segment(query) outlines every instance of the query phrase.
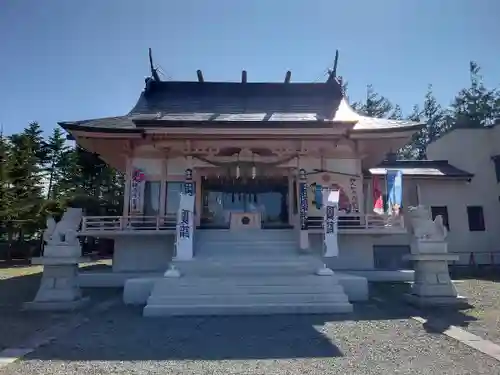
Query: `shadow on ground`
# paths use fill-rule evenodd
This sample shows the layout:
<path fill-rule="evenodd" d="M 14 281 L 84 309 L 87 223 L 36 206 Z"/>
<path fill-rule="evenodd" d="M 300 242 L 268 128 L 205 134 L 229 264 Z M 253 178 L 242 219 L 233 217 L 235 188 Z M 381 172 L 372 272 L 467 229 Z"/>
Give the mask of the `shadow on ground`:
<path fill-rule="evenodd" d="M 458 326 L 466 329 L 470 323 L 476 321 L 477 319 L 458 309 L 451 307 L 437 307 L 417 308 L 403 302 L 403 295 L 410 292 L 411 284 L 407 283 L 377 283 L 370 286 L 370 295 L 383 302 L 384 308 L 388 308 L 394 312 L 398 311 L 401 315 L 409 317 L 416 316 L 421 317 L 427 320 L 423 327 L 430 333 L 442 333 L 451 326 Z"/>
<path fill-rule="evenodd" d="M 24 311 L 23 306 L 24 302 L 28 302 L 33 300 L 39 288 L 41 276 L 40 272 L 42 268 L 38 266 L 30 266 L 29 261 L 22 260 L 18 261 L 0 262 L 0 350 L 10 347 L 19 347 L 33 335 L 71 318 L 74 314 L 70 313 L 35 311 Z M 89 306 L 90 309 L 94 304 L 111 297 L 119 295 L 119 290 L 115 289 L 83 290 L 85 295 L 89 295 L 94 303 Z M 100 269 L 106 266 L 101 264 L 87 267 L 90 269 Z"/>
<path fill-rule="evenodd" d="M 48 346 L 29 355 L 27 359 L 81 361 L 137 361 L 160 360 L 225 360 L 311 358 L 327 358 L 344 356 L 335 339 L 327 336 L 325 325 L 332 322 L 340 322 L 357 331 L 357 322 L 370 321 L 376 327 L 378 321 L 398 320 L 405 321 L 414 314 L 403 306 L 390 303 L 378 303 L 372 302 L 357 304 L 353 313 L 338 315 L 299 315 L 202 317 L 143 318 L 141 308 L 119 306 L 91 319 L 89 323 L 67 335 L 53 345 Z M 430 324 L 425 327 L 428 332 L 435 333 L 441 332 L 431 320 Z"/>
<path fill-rule="evenodd" d="M 142 318 L 142 308 L 127 307 L 119 303 L 106 311 L 94 312 L 90 308 L 82 313 L 87 321 L 80 327 L 68 330 L 52 344 L 43 347 L 28 355 L 26 359 L 81 361 L 136 361 L 159 360 L 224 360 L 310 358 L 327 358 L 344 356 L 335 339 L 326 335 L 324 326 L 331 322 L 341 322 L 356 331 L 357 322 L 368 321 L 372 322 L 396 320 L 404 321 L 415 315 L 427 318 L 429 322 L 423 327 L 430 333 L 440 333 L 451 325 L 466 326 L 471 318 L 458 311 L 434 311 L 430 313 L 412 308 L 401 301 L 400 295 L 406 291 L 407 284 L 372 284 L 371 295 L 378 298 L 365 303 L 356 304 L 353 313 L 340 315 L 285 315 L 261 316 L 203 317 Z M 39 275 L 0 280 L 0 293 L 9 291 L 18 305 L 32 298 L 38 287 L 38 281 L 30 283 L 26 280 L 37 280 Z M 108 291 L 93 288 L 85 293 L 103 293 L 102 299 L 119 296 L 119 290 Z M 15 313 L 18 324 L 29 322 L 34 312 Z M 36 316 L 51 316 L 50 322 L 65 319 L 73 314 L 58 314 L 40 313 Z M 104 269 L 108 265 L 97 265 L 86 268 L 90 270 Z M 26 293 L 15 296 L 19 288 L 26 288 Z M 96 296 L 90 295 L 95 302 Z M 6 331 L 0 334 L 10 334 Z"/>

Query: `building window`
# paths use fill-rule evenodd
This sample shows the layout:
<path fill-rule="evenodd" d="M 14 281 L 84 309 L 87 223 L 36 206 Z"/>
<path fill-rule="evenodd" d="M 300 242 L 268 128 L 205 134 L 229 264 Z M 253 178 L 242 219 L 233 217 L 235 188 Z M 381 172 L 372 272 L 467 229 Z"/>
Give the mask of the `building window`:
<path fill-rule="evenodd" d="M 144 189 L 144 216 L 155 216 L 159 215 L 160 195 L 161 184 L 160 181 L 146 181 Z"/>
<path fill-rule="evenodd" d="M 447 229 L 448 231 L 450 230 L 448 213 L 447 208 L 446 206 L 431 206 L 431 212 L 433 221 L 438 215 L 442 216 L 444 225 Z"/>
<path fill-rule="evenodd" d="M 470 231 L 485 231 L 485 224 L 484 219 L 483 208 L 480 206 L 468 206 L 467 209 L 469 228 Z"/>
<path fill-rule="evenodd" d="M 180 201 L 180 193 L 184 191 L 184 182 L 167 181 L 166 186 L 167 187 L 166 191 L 165 212 L 167 214 L 177 214 L 179 209 Z M 196 193 L 196 185 L 197 184 L 193 183 L 193 188 Z M 196 203 L 194 209 L 196 213 Z"/>
<path fill-rule="evenodd" d="M 500 157 L 496 156 L 498 157 L 494 157 L 493 162 L 494 162 L 496 177 L 497 182 L 500 182 Z"/>
<path fill-rule="evenodd" d="M 166 202 L 166 208 L 165 210 L 166 214 L 177 214 L 179 208 L 180 200 L 180 194 L 183 190 L 183 182 L 171 182 L 167 182 Z"/>

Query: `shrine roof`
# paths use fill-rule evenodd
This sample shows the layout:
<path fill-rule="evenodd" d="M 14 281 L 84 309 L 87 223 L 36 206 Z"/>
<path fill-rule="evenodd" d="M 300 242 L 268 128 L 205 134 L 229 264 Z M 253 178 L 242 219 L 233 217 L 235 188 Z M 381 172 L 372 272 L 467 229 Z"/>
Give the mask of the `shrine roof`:
<path fill-rule="evenodd" d="M 387 170 L 397 169 L 402 171 L 403 176 L 420 177 L 449 177 L 470 179 L 474 176 L 473 174 L 453 166 L 446 160 L 396 160 L 394 161 L 384 161 L 374 168 L 369 169 L 366 174 L 369 175 L 383 175 L 387 174 Z"/>
<path fill-rule="evenodd" d="M 352 123 L 354 131 L 400 130 L 409 130 L 419 128 L 421 124 L 409 121 L 372 118 L 360 115 L 351 108 L 342 92 L 341 86 L 337 80 L 320 83 L 250 83 L 228 82 L 189 82 L 169 81 L 165 82 L 150 80 L 135 105 L 129 113 L 122 116 L 58 123 L 63 127 L 69 130 L 131 132 L 139 131 L 144 127 L 218 127 L 222 126 L 247 127 L 330 127 L 335 123 Z"/>

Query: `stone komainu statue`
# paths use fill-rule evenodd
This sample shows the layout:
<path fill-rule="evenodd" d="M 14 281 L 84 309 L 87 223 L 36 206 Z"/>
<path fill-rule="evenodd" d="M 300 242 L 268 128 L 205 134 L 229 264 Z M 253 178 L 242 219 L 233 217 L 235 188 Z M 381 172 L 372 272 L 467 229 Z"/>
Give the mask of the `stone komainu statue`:
<path fill-rule="evenodd" d="M 447 230 L 444 225 L 442 216 L 438 215 L 433 221 L 430 209 L 428 207 L 419 205 L 415 207 L 409 207 L 408 214 L 413 229 L 413 233 L 416 238 L 420 240 L 425 240 L 444 241 L 447 236 Z"/>
<path fill-rule="evenodd" d="M 77 233 L 83 216 L 82 209 L 78 208 L 68 208 L 63 215 L 60 221 L 56 223 L 52 217 L 47 217 L 47 227 L 43 234 L 43 238 L 47 245 L 77 245 L 78 243 Z"/>

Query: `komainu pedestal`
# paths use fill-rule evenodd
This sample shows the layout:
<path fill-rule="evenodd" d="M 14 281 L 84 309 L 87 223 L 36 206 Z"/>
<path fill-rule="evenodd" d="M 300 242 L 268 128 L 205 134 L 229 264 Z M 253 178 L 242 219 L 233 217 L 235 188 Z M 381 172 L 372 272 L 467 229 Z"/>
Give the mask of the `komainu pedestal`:
<path fill-rule="evenodd" d="M 81 210 L 70 208 L 63 216 L 60 222 L 56 224 L 54 220 L 50 218 L 47 223 L 47 229 L 44 234 L 44 240 L 46 243 L 42 257 L 32 259 L 32 264 L 43 265 L 44 268 L 39 289 L 33 301 L 25 303 L 25 308 L 35 310 L 71 310 L 82 307 L 90 300 L 82 296 L 78 281 L 78 268 L 79 263 L 87 259 L 81 257 L 81 247 L 77 237 L 76 232 L 81 220 Z"/>
<path fill-rule="evenodd" d="M 447 231 L 443 224 L 441 215 L 435 218 L 434 222 L 431 218 L 430 211 L 425 207 L 420 206 L 410 208 L 409 215 L 413 230 L 414 237 L 411 248 L 411 255 L 406 256 L 405 259 L 413 261 L 415 271 L 414 282 L 411 289 L 411 293 L 405 295 L 405 299 L 411 303 L 420 306 L 444 306 L 467 307 L 469 306 L 466 299 L 458 295 L 456 288 L 452 282 L 449 274 L 448 265 L 448 261 L 455 261 L 459 259 L 458 255 L 449 254 L 446 241 Z"/>

